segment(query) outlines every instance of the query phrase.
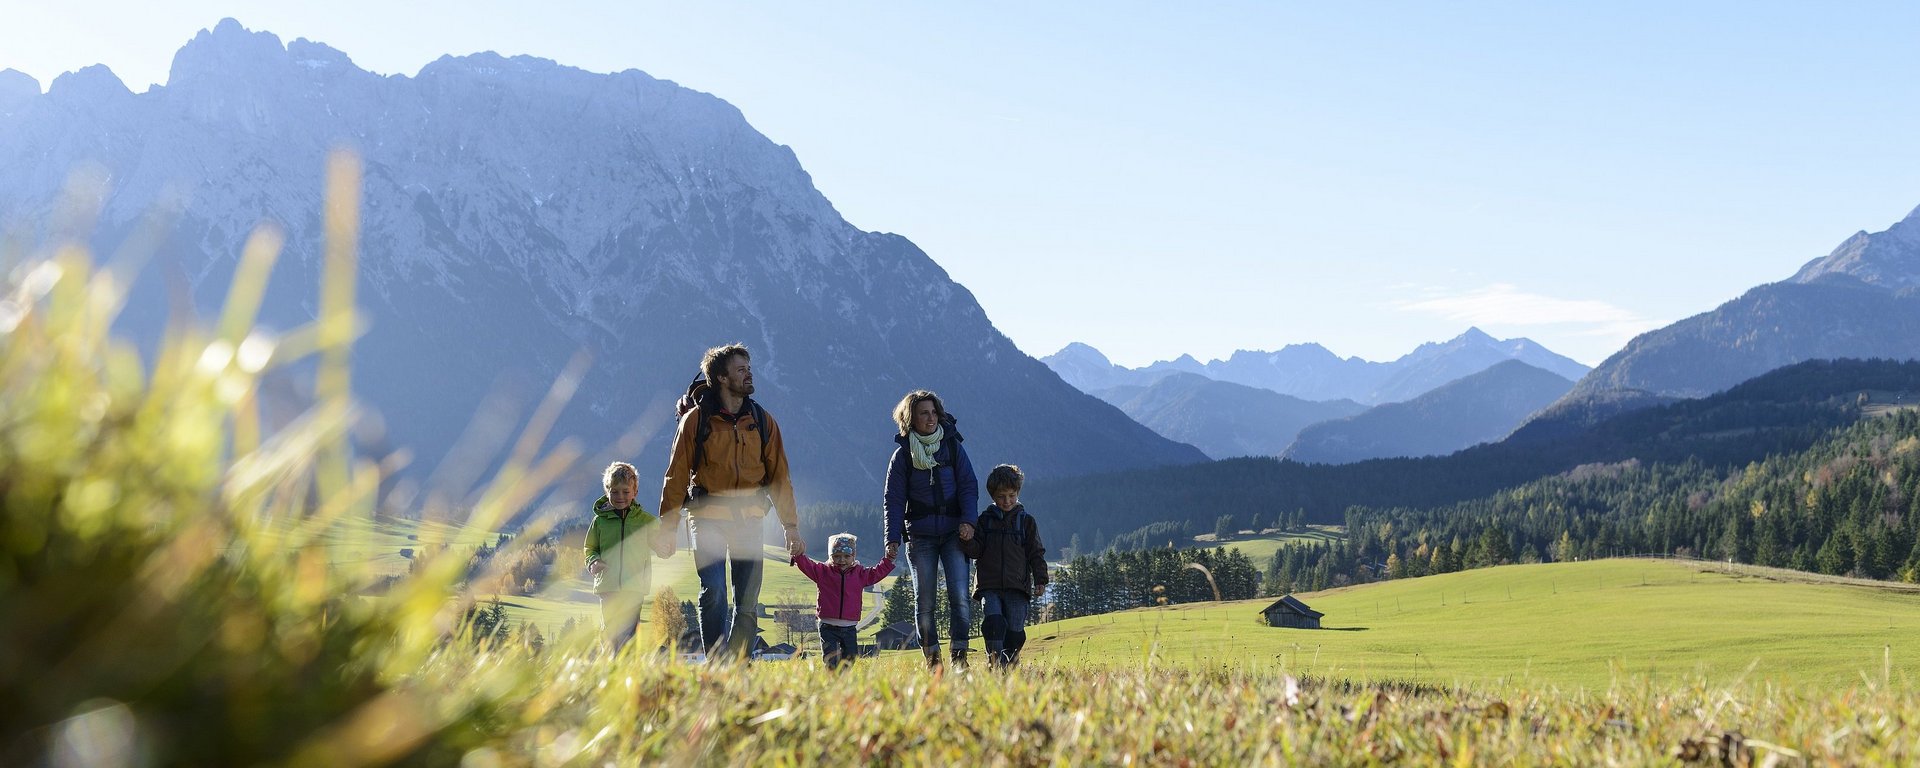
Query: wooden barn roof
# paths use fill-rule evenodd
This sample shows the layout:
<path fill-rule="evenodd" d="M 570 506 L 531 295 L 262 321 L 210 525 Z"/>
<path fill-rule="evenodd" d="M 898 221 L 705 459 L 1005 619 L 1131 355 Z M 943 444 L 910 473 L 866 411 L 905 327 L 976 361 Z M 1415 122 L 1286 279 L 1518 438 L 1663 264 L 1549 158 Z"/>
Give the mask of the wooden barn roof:
<path fill-rule="evenodd" d="M 1281 598 L 1261 611 L 1263 615 L 1279 608 L 1289 612 L 1316 618 L 1324 617 L 1323 613 L 1315 611 L 1296 598 L 1289 594 Z"/>

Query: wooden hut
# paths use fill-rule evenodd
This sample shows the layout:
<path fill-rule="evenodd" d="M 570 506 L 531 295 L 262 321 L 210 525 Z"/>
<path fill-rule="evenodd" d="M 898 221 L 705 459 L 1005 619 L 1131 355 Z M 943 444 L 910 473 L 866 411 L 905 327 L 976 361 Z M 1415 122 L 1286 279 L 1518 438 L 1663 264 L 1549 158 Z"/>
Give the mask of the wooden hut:
<path fill-rule="evenodd" d="M 1304 603 L 1289 594 L 1271 604 L 1261 612 L 1268 626 L 1284 628 L 1320 629 L 1320 621 L 1324 614 L 1313 610 Z"/>
<path fill-rule="evenodd" d="M 919 648 L 919 639 L 916 625 L 910 621 L 902 621 L 888 626 L 880 630 L 876 635 L 876 643 L 879 648 L 885 650 L 892 650 L 915 649 Z"/>

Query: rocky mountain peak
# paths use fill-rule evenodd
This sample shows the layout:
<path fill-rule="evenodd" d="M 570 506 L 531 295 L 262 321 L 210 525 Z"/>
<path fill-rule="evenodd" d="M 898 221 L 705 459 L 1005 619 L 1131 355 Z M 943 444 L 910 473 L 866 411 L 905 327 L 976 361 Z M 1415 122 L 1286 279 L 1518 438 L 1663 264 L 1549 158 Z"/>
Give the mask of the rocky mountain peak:
<path fill-rule="evenodd" d="M 1920 207 L 1882 232 L 1872 233 L 1862 231 L 1850 236 L 1825 257 L 1812 260 L 1787 281 L 1795 283 L 1829 282 L 1840 279 L 1850 278 L 1874 287 L 1894 292 L 1920 287 Z"/>
<path fill-rule="evenodd" d="M 122 80 L 105 65 L 92 65 L 76 71 L 65 73 L 55 78 L 47 93 L 62 102 L 99 104 L 132 94 Z"/>
<path fill-rule="evenodd" d="M 25 73 L 10 68 L 0 70 L 0 112 L 6 112 L 42 94 L 41 87 L 37 79 Z"/>

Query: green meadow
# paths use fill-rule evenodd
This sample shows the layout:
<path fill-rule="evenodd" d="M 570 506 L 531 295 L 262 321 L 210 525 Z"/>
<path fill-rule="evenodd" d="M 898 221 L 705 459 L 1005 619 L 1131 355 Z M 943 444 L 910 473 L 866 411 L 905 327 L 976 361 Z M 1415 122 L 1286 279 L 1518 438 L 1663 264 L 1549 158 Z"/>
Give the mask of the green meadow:
<path fill-rule="evenodd" d="M 1191 548 L 1214 548 L 1237 549 L 1259 568 L 1263 568 L 1276 552 L 1284 547 L 1312 543 L 1328 543 L 1345 538 L 1344 526 L 1330 525 L 1309 525 L 1305 532 L 1283 532 L 1273 529 L 1254 534 L 1232 537 L 1222 540 L 1214 540 L 1209 536 L 1203 539 L 1195 539 L 1187 546 Z"/>
<path fill-rule="evenodd" d="M 1905 684 L 1920 676 L 1920 592 L 1842 584 L 1796 583 L 1723 573 L 1682 562 L 1654 560 L 1607 560 L 1591 562 L 1505 566 L 1296 595 L 1324 616 L 1320 631 L 1265 627 L 1260 612 L 1271 600 L 1178 605 L 1068 620 L 1034 628 L 1033 653 L 1071 664 L 1268 668 L 1321 678 L 1404 681 L 1443 686 L 1510 685 L 1546 689 L 1605 689 L 1624 680 L 1671 682 L 1692 679 L 1838 687 L 1869 681 Z"/>
<path fill-rule="evenodd" d="M 1920 596 L 1887 588 L 1730 576 L 1682 563 L 1628 560 L 1495 568 L 1301 595 L 1326 615 L 1325 630 L 1272 630 L 1256 618 L 1265 601 L 1183 605 L 1040 625 L 1017 674 L 972 667 L 930 672 L 908 651 L 830 671 L 816 660 L 690 664 L 635 643 L 612 655 L 591 623 L 538 638 L 515 621 L 484 626 L 461 609 L 517 562 L 543 554 L 534 533 L 510 537 L 479 575 L 466 554 L 529 508 L 580 455 L 566 445 L 518 458 L 479 489 L 467 528 L 374 519 L 382 466 L 351 454 L 352 225 L 359 166 L 342 155 L 331 161 L 325 284 L 315 325 L 266 342 L 248 331 L 279 244 L 269 233 L 248 247 L 217 331 L 179 329 L 148 362 L 107 334 L 118 306 L 115 275 L 93 271 L 74 247 L 0 277 L 18 307 L 0 351 L 0 702 L 0 763 L 28 765 L 882 765 L 1913 765 L 1920 761 L 1920 695 L 1911 687 Z M 266 435 L 252 394 L 267 371 L 319 357 L 315 406 L 300 421 Z M 572 560 L 536 596 L 501 596 L 524 621 L 594 614 Z M 766 602 L 813 588 L 769 549 Z M 657 563 L 656 585 L 694 593 L 690 552 Z"/>

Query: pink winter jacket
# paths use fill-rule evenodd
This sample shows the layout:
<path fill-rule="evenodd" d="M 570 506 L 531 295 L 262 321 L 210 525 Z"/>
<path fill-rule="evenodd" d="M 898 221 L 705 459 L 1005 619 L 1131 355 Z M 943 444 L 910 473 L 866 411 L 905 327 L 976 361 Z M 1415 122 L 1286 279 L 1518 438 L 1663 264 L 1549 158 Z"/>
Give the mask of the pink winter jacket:
<path fill-rule="evenodd" d="M 819 618 L 852 621 L 859 621 L 863 603 L 862 594 L 866 587 L 876 584 L 890 574 L 895 565 L 891 558 L 884 559 L 876 566 L 855 566 L 844 571 L 834 568 L 831 564 L 816 561 L 804 555 L 799 555 L 790 561 L 819 586 L 818 611 Z"/>

